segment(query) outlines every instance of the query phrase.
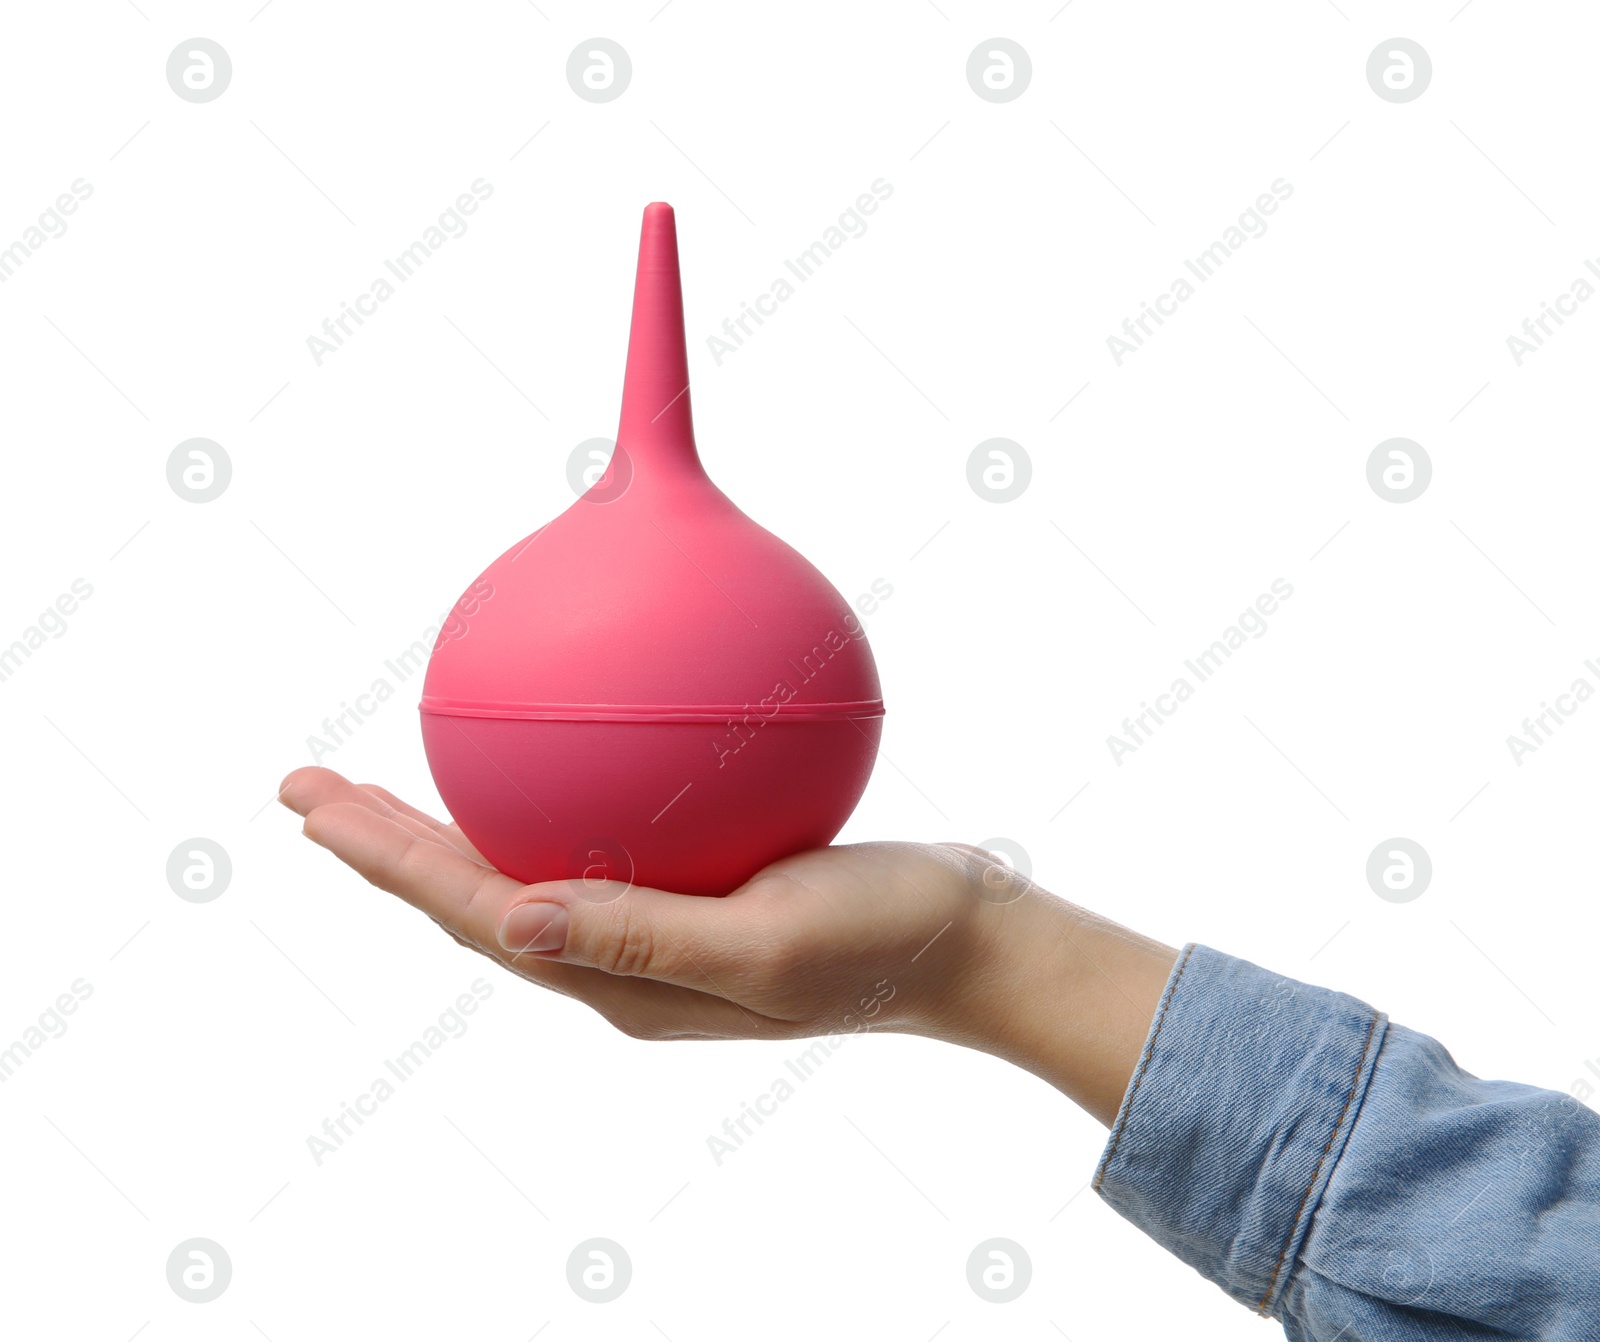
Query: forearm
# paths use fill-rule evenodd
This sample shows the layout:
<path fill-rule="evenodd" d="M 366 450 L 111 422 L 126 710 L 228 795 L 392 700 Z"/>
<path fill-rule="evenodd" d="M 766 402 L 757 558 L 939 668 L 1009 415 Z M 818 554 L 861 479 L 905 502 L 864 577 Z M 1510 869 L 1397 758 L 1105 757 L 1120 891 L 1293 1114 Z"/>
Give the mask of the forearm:
<path fill-rule="evenodd" d="M 940 1031 L 941 1036 L 998 1056 L 1040 1076 L 1109 1127 L 1116 1117 L 1177 955 L 1176 950 L 1032 886 L 1011 902 L 995 902 L 992 889 L 978 892 L 981 905 L 973 930 L 972 969 Z"/>

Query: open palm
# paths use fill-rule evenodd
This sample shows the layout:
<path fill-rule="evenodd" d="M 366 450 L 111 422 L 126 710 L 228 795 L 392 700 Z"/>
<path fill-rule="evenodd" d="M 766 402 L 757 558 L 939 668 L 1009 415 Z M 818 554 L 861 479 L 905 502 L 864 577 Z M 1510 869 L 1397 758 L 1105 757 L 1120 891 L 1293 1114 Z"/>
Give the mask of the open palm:
<path fill-rule="evenodd" d="M 575 879 L 524 885 L 492 868 L 455 824 L 441 823 L 375 785 L 355 785 L 330 770 L 304 767 L 283 780 L 280 799 L 305 819 L 304 832 L 372 883 L 423 910 L 456 939 L 534 982 L 583 1001 L 629 1035 L 641 1038 L 779 1038 L 878 1028 L 940 1034 L 963 987 L 973 979 L 983 918 L 1005 902 L 978 896 L 1016 878 L 970 846 L 875 843 L 818 849 L 775 862 L 726 898 L 700 898 L 615 882 Z"/>

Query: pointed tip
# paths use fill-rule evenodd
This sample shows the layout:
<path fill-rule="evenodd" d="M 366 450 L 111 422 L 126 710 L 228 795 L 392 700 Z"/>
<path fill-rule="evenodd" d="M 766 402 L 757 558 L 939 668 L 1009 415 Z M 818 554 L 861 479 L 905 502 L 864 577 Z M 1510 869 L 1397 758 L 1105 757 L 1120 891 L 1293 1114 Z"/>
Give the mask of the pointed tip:
<path fill-rule="evenodd" d="M 635 313 L 638 313 L 638 298 L 645 284 L 646 266 L 650 266 L 651 284 L 655 289 L 680 288 L 678 266 L 675 215 L 673 208 L 664 202 L 653 202 L 646 206 L 642 215 L 639 256 L 639 269 L 635 295 Z M 678 294 L 678 301 L 681 307 L 681 288 Z"/>
<path fill-rule="evenodd" d="M 636 456 L 649 455 L 657 446 L 675 455 L 695 459 L 689 400 L 686 341 L 674 211 L 668 203 L 652 202 L 644 208 L 618 443 Z"/>

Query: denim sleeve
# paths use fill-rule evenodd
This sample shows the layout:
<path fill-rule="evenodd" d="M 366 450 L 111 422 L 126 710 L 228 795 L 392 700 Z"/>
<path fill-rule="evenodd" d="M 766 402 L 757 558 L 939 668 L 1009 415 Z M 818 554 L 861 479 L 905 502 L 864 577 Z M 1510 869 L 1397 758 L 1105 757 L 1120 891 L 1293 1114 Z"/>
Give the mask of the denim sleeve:
<path fill-rule="evenodd" d="M 1593 1342 L 1600 1337 L 1600 1117 L 1571 1096 L 1512 1082 L 1480 1080 L 1458 1068 L 1444 1047 L 1347 995 L 1298 982 L 1200 945 L 1189 945 L 1174 967 L 1093 1181 L 1097 1190 L 1117 1211 L 1238 1301 L 1281 1322 L 1290 1342 L 1430 1342 L 1522 1338 L 1553 1342 Z"/>

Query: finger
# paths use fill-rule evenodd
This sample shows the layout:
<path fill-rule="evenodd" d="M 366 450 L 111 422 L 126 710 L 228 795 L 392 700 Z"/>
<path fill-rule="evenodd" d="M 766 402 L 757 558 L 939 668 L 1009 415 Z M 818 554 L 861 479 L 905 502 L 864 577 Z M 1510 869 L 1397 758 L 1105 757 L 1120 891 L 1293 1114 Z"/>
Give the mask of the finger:
<path fill-rule="evenodd" d="M 470 857 L 486 865 L 492 865 L 463 833 L 459 825 L 452 823 L 447 824 L 408 804 L 379 784 L 359 784 L 359 790 L 367 792 L 385 803 L 391 808 L 432 829 L 448 842 L 459 848 Z"/>
<path fill-rule="evenodd" d="M 363 800 L 334 800 L 317 805 L 307 814 L 303 828 L 306 836 L 334 853 L 371 883 L 403 899 L 464 936 L 487 946 L 496 946 L 495 925 L 484 910 L 511 902 L 524 887 L 509 877 L 472 860 L 453 847 L 438 841 L 425 827 L 400 814 L 384 815 L 377 810 L 378 800 L 363 792 Z"/>
<path fill-rule="evenodd" d="M 335 771 L 317 766 L 307 766 L 291 771 L 280 784 L 279 799 L 285 806 L 303 816 L 323 802 L 334 799 L 340 789 L 354 786 Z"/>
<path fill-rule="evenodd" d="M 405 811 L 398 810 L 367 787 L 352 784 L 337 774 L 329 774 L 328 781 L 318 784 L 320 792 L 315 805 L 325 805 L 337 802 L 349 802 L 360 805 L 399 825 L 417 837 L 432 843 L 451 846 L 481 865 L 488 865 L 464 839 L 457 843 L 438 823 L 425 818 L 413 818 L 409 808 Z"/>
<path fill-rule="evenodd" d="M 374 785 L 357 786 L 332 770 L 309 766 L 291 773 L 284 781 L 280 798 L 292 809 L 303 815 L 319 807 L 339 802 L 355 803 L 399 824 L 417 836 L 438 843 L 451 845 L 482 865 L 488 865 L 464 838 L 450 833 L 447 827 L 406 805 Z"/>
<path fill-rule="evenodd" d="M 758 972 L 762 948 L 775 944 L 771 926 L 759 935 L 750 915 L 752 906 L 721 899 L 702 898 L 620 883 L 575 879 L 524 886 L 497 914 L 496 937 L 504 948 L 594 967 L 616 976 L 657 980 L 738 1000 Z"/>
<path fill-rule="evenodd" d="M 334 853 L 372 884 L 422 909 L 454 935 L 484 949 L 520 974 L 589 1004 L 627 1032 L 641 1038 L 691 1037 L 744 1037 L 773 1034 L 778 1023 L 690 987 L 618 977 L 596 967 L 508 950 L 497 936 L 501 909 L 519 905 L 530 889 L 440 843 L 420 836 L 357 802 L 334 802 L 315 808 L 305 821 L 306 836 Z"/>
<path fill-rule="evenodd" d="M 588 1006 L 632 1038 L 658 1040 L 790 1037 L 797 1032 L 793 1026 L 709 994 L 654 980 L 616 977 L 595 968 L 509 953 L 497 946 L 486 948 L 439 924 L 456 943 L 487 958 L 538 985 Z"/>
<path fill-rule="evenodd" d="M 613 975 L 654 979 L 728 998 L 736 996 L 752 970 L 755 949 L 772 941 L 771 927 L 756 937 L 749 902 L 699 898 L 616 883 L 575 879 L 525 886 L 441 843 L 422 841 L 400 815 L 384 817 L 360 802 L 336 801 L 316 807 L 306 819 L 305 834 L 332 850 L 373 884 L 400 896 L 480 945 L 596 968 Z"/>

